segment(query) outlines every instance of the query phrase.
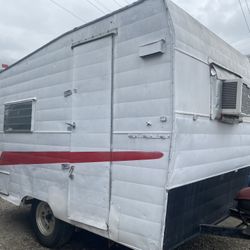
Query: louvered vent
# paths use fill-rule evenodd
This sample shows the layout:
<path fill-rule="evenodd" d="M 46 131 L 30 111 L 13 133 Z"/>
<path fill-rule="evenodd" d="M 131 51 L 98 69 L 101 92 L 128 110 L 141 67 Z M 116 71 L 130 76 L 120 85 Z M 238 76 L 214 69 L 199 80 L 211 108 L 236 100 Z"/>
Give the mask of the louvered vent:
<path fill-rule="evenodd" d="M 250 89 L 247 84 L 243 83 L 242 79 L 238 79 L 234 80 L 227 80 L 223 82 L 222 89 L 222 115 L 226 116 L 237 117 L 250 116 Z"/>
<path fill-rule="evenodd" d="M 236 109 L 237 107 L 237 88 L 238 82 L 224 82 L 222 88 L 222 109 Z"/>

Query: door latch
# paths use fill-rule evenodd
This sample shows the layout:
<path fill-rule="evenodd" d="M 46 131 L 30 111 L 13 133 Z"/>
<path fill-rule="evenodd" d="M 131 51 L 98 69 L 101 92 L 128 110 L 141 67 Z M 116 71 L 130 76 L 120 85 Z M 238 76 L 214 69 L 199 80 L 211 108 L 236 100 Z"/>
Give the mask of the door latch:
<path fill-rule="evenodd" d="M 72 90 L 67 90 L 65 91 L 64 92 L 64 97 L 68 97 L 72 95 L 73 94 Z"/>
<path fill-rule="evenodd" d="M 66 163 L 62 164 L 61 163 L 62 170 L 69 170 L 70 168 L 70 164 Z"/>

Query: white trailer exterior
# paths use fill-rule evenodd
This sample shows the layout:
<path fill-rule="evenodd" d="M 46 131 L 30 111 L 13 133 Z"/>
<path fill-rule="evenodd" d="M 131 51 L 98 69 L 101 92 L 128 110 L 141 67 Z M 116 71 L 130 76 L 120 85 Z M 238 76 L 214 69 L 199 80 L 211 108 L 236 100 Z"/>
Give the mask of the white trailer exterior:
<path fill-rule="evenodd" d="M 211 223 L 223 216 L 230 205 L 236 192 L 247 183 L 250 159 L 250 125 L 246 118 L 242 123 L 232 124 L 223 123 L 215 118 L 218 110 L 216 90 L 214 86 L 222 81 L 240 78 L 250 85 L 250 65 L 248 59 L 235 50 L 171 2 L 160 0 L 142 0 L 125 8 L 64 34 L 0 73 L 0 152 L 0 190 L 2 198 L 19 206 L 30 198 L 48 202 L 56 218 L 105 237 L 134 249 L 153 250 L 170 249 L 198 233 L 200 223 Z M 20 104 L 31 104 L 30 129 L 23 131 L 17 128 L 28 121 L 24 117 L 20 124 L 15 124 L 15 114 L 11 119 L 6 118 Z"/>

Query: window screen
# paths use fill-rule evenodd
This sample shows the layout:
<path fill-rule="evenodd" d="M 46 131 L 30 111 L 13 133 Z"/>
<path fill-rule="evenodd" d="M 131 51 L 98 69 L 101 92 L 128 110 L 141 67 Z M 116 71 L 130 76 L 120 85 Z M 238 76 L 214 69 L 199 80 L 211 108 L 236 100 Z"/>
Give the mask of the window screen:
<path fill-rule="evenodd" d="M 27 101 L 17 102 L 15 103 L 5 104 L 4 121 L 4 131 L 7 132 L 21 132 L 19 133 L 31 132 L 32 126 L 32 112 L 33 100 L 29 100 Z"/>

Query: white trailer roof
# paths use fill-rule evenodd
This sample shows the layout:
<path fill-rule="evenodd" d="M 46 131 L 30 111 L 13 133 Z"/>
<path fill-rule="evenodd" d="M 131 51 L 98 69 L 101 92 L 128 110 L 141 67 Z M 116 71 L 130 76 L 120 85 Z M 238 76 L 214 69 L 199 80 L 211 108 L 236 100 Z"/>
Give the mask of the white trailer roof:
<path fill-rule="evenodd" d="M 196 20 L 191 16 L 179 7 L 170 1 L 166 0 L 170 13 L 174 28 L 175 42 L 176 48 L 185 52 L 202 60 L 203 61 L 211 63 L 212 62 L 216 63 L 236 73 L 246 79 L 250 82 L 250 64 L 246 56 L 243 55 L 238 51 L 224 41 L 203 25 Z"/>

